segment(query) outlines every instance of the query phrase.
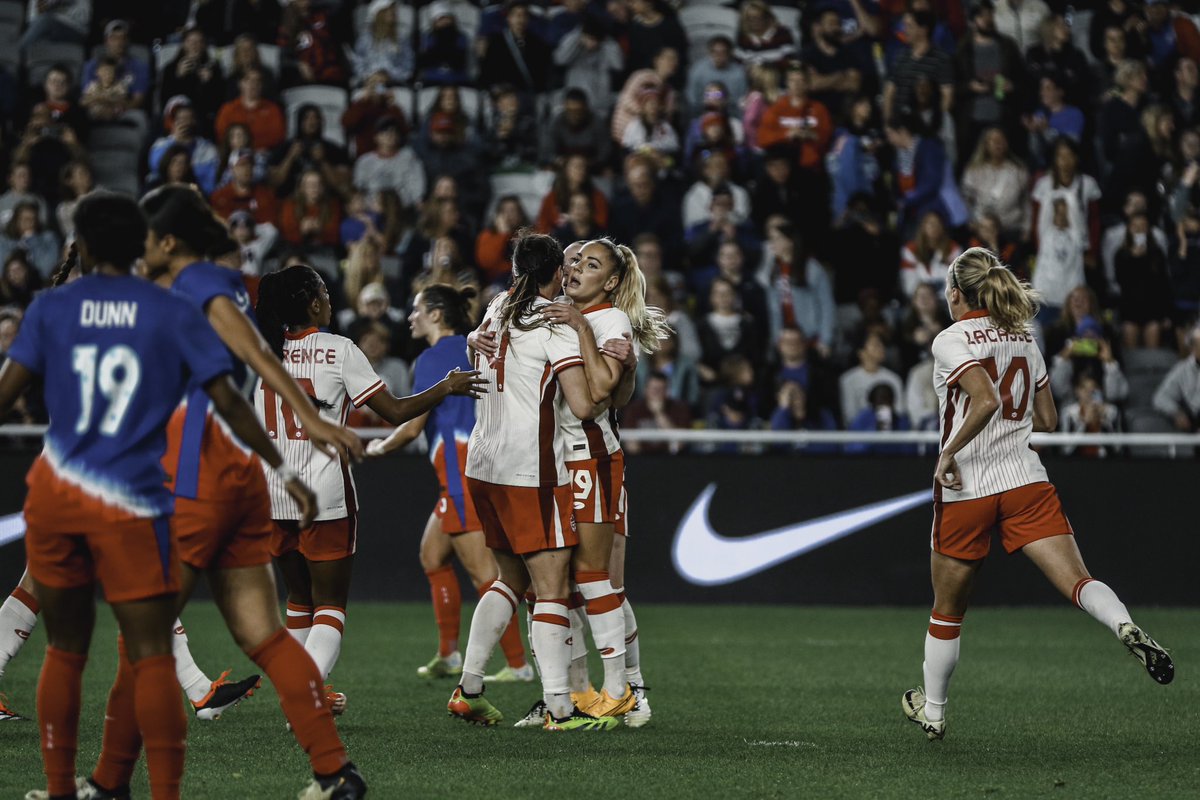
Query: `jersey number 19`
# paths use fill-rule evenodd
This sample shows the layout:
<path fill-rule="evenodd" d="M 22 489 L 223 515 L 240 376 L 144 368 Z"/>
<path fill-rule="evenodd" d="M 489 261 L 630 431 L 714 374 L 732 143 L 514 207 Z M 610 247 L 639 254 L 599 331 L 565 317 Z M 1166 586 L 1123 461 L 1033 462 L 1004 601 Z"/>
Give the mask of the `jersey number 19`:
<path fill-rule="evenodd" d="M 72 369 L 80 378 L 80 414 L 75 430 L 78 435 L 86 434 L 91 429 L 95 393 L 98 388 L 102 396 L 108 400 L 108 406 L 100 422 L 99 431 L 104 436 L 115 436 L 129 407 L 140 381 L 140 361 L 135 351 L 126 345 L 117 345 L 105 351 L 101 358 L 98 345 L 77 345 L 72 352 Z"/>

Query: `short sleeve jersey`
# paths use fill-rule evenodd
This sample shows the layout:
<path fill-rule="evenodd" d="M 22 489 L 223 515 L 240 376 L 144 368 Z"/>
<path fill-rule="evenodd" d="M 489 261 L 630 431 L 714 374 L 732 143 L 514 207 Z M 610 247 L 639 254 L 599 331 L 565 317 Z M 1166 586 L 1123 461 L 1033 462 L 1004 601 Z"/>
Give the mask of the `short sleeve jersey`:
<path fill-rule="evenodd" d="M 614 414 L 611 410 L 593 420 L 580 420 L 570 413 L 563 414 L 560 421 L 565 447 L 565 460 L 569 462 L 602 457 L 613 454 L 621 448 Z M 609 340 L 624 337 L 632 337 L 632 328 L 628 316 L 609 302 L 582 310 L 592 330 L 598 347 Z"/>
<path fill-rule="evenodd" d="M 360 407 L 386 387 L 358 346 L 348 338 L 312 329 L 286 336 L 282 360 L 285 369 L 308 395 L 316 400 L 320 416 L 336 425 L 345 425 L 351 406 Z M 286 465 L 296 470 L 304 481 L 317 495 L 317 521 L 340 519 L 353 516 L 357 510 L 356 490 L 349 464 L 339 458 L 330 458 L 312 445 L 291 407 L 260 380 L 255 396 L 255 407 L 268 435 L 276 444 Z M 299 508 L 273 470 L 266 470 L 273 518 L 281 520 L 298 520 L 301 516 Z"/>
<path fill-rule="evenodd" d="M 550 487 L 564 485 L 568 482 L 559 414 L 571 414 L 562 402 L 557 376 L 562 371 L 583 364 L 576 334 L 564 326 L 539 325 L 528 330 L 512 326 L 500 331 L 498 353 L 490 360 L 477 354 L 475 367 L 490 384 L 488 393 L 476 403 L 477 420 L 469 442 L 466 475 L 477 480 L 506 486 Z M 501 295 L 489 306 L 484 322 L 485 330 L 496 329 L 497 316 L 508 296 Z M 527 321 L 532 323 L 539 315 L 539 309 L 551 301 L 538 297 Z"/>
<path fill-rule="evenodd" d="M 436 472 L 441 490 L 455 501 L 455 508 L 464 508 L 465 481 L 464 476 L 470 436 L 475 424 L 475 401 L 469 397 L 449 396 L 430 411 L 424 428 L 430 459 Z M 466 355 L 467 347 L 465 336 L 444 336 L 434 345 L 419 355 L 414 366 L 414 393 L 423 392 L 444 379 L 447 373 L 456 368 L 466 371 L 472 369 Z"/>
<path fill-rule="evenodd" d="M 165 486 L 161 460 L 166 443 L 165 430 L 189 383 L 201 387 L 231 370 L 231 362 L 218 337 L 194 305 L 142 279 L 130 276 L 90 275 L 39 296 L 30 307 L 8 357 L 43 378 L 50 421 L 42 455 L 57 474 L 84 495 L 138 517 L 155 517 L 173 512 L 173 498 Z"/>
<path fill-rule="evenodd" d="M 950 502 L 988 496 L 1030 484 L 1047 481 L 1047 474 L 1037 454 L 1030 446 L 1033 423 L 1034 391 L 1048 390 L 1049 379 L 1043 357 L 1031 334 L 1011 332 L 997 328 L 985 311 L 975 311 L 968 314 L 936 336 L 932 348 L 934 359 L 934 387 L 938 397 L 941 423 L 941 444 L 946 444 L 963 423 L 967 414 L 969 397 L 957 384 L 971 368 L 982 367 L 997 386 L 1002 406 L 980 433 L 956 455 L 961 472 L 963 488 L 957 491 L 937 486 L 943 501 Z"/>

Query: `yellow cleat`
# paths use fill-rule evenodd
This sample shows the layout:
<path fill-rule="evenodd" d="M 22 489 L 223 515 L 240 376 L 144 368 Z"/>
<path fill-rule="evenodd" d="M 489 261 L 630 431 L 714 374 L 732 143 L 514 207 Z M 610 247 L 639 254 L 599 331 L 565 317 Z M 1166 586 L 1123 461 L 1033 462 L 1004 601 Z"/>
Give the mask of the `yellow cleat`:
<path fill-rule="evenodd" d="M 600 695 L 590 683 L 585 691 L 581 692 L 570 692 L 571 699 L 574 705 L 581 710 L 585 710 L 600 699 Z"/>
<path fill-rule="evenodd" d="M 619 698 L 612 698 L 606 690 L 602 690 L 592 704 L 582 709 L 587 713 L 596 717 L 616 717 L 624 715 L 634 709 L 637 704 L 637 697 L 631 687 L 627 684 L 623 695 Z"/>

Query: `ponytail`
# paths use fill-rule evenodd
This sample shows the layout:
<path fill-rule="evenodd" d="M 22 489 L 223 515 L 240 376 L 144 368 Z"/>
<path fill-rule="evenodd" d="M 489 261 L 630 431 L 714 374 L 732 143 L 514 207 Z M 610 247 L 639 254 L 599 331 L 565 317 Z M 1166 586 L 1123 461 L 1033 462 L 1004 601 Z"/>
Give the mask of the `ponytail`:
<path fill-rule="evenodd" d="M 620 245 L 608 238 L 593 240 L 606 246 L 616 262 L 616 273 L 620 282 L 613 293 L 613 304 L 629 317 L 636 345 L 646 354 L 654 354 L 660 347 L 659 342 L 669 337 L 672 330 L 662 309 L 646 305 L 646 280 L 634 253 L 628 246 Z"/>
<path fill-rule="evenodd" d="M 314 299 L 318 297 L 323 278 L 311 267 L 304 265 L 298 265 L 264 275 L 260 280 L 255 315 L 261 333 L 277 357 L 282 358 L 286 331 L 289 326 L 306 324 L 309 320 L 308 309 Z"/>
<path fill-rule="evenodd" d="M 960 289 L 971 307 L 986 309 L 996 326 L 1011 333 L 1029 333 L 1031 321 L 1038 313 L 1040 297 L 1027 282 L 1021 281 L 991 252 L 981 247 L 972 247 L 959 256 L 952 265 L 950 271 L 951 287 Z"/>
<path fill-rule="evenodd" d="M 469 332 L 473 326 L 472 319 L 473 300 L 478 295 L 474 287 L 456 288 L 447 284 L 438 283 L 429 285 L 421 289 L 420 294 L 421 300 L 427 311 L 442 310 L 444 325 L 460 335 Z"/>
<path fill-rule="evenodd" d="M 563 249 L 552 236 L 534 233 L 531 229 L 525 228 L 517 232 L 513 254 L 513 267 L 514 283 L 509 297 L 502 307 L 498 317 L 499 328 L 514 327 L 520 330 L 532 330 L 547 324 L 540 320 L 527 320 L 541 287 L 549 283 L 563 264 Z"/>
<path fill-rule="evenodd" d="M 191 255 L 212 259 L 236 250 L 239 246 L 231 237 L 225 225 L 212 211 L 198 191 L 190 186 L 166 185 L 152 191 L 142 198 L 140 205 L 147 218 L 149 227 L 159 237 L 170 235 L 183 244 Z"/>

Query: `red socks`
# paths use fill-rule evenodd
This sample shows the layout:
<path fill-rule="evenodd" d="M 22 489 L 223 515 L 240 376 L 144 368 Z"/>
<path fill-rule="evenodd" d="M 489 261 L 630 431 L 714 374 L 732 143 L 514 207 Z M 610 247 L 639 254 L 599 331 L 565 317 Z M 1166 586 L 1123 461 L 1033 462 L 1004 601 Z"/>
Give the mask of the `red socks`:
<path fill-rule="evenodd" d="M 101 755 L 92 776 L 94 782 L 105 789 L 116 789 L 128 784 L 131 779 L 135 765 L 141 750 L 142 738 L 137 724 L 135 694 L 135 677 L 133 668 L 128 659 L 123 637 L 118 637 L 119 664 L 117 675 L 108 697 Z"/>
<path fill-rule="evenodd" d="M 71 653 L 48 645 L 38 684 L 37 707 L 41 736 L 42 751 L 49 795 L 73 795 L 75 791 L 75 764 L 82 689 L 82 675 L 87 659 L 87 655 Z"/>
<path fill-rule="evenodd" d="M 439 656 L 444 657 L 448 656 L 458 648 L 461 614 L 461 596 L 458 580 L 452 565 L 426 572 L 430 585 L 435 617 L 439 631 Z"/>
<path fill-rule="evenodd" d="M 168 653 L 140 660 L 132 665 L 135 682 L 134 694 L 137 725 L 143 737 L 152 796 L 156 800 L 179 800 L 186 747 L 187 722 L 180 697 L 180 689 L 176 679 L 174 656 Z"/>

